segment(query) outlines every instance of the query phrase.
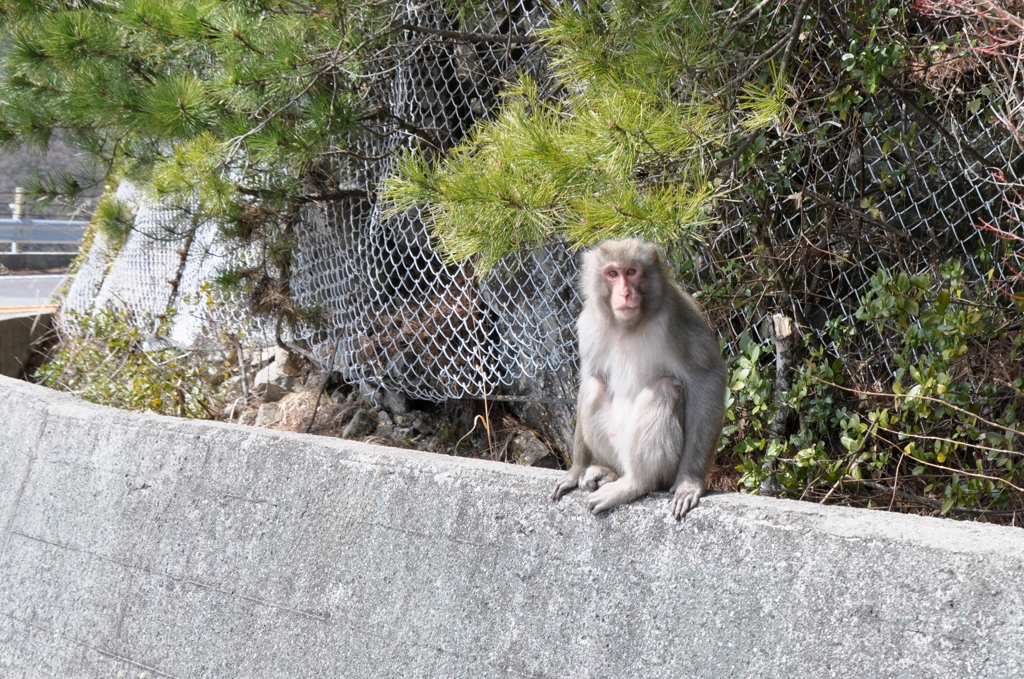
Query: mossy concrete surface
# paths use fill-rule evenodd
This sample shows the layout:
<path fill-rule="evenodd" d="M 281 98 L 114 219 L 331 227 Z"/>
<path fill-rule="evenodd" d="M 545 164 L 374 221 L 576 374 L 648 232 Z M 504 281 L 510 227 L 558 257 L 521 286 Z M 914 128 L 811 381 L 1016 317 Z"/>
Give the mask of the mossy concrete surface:
<path fill-rule="evenodd" d="M 594 518 L 576 492 L 553 504 L 547 497 L 559 473 L 215 423 L 127 413 L 93 405 L 27 383 L 0 377 L 0 677 L 294 677 L 306 679 L 366 677 L 786 677 L 1017 677 L 1024 665 L 1024 534 L 1018 529 L 726 494 L 708 497 L 682 522 L 671 521 L 666 493 Z"/>

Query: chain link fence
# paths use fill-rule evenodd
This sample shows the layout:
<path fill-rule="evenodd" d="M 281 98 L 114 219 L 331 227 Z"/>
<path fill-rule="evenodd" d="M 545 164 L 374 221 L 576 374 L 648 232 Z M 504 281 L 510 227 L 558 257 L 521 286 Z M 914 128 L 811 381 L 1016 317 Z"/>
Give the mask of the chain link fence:
<path fill-rule="evenodd" d="M 382 55 L 377 77 L 387 80 L 381 107 L 394 115 L 382 117 L 377 133 L 352 140 L 352 153 L 338 163 L 345 184 L 364 191 L 366 195 L 305 205 L 295 223 L 289 294 L 295 305 L 314 312 L 290 327 L 252 316 L 243 292 L 228 293 L 211 283 L 224 268 L 261 264 L 265 255 L 255 247 L 240 251 L 217 241 L 215 224 L 194 224 L 184 210 L 163 209 L 125 185 L 122 196 L 139 204 L 133 231 L 112 262 L 109 245 L 97 237 L 64 302 L 64 309 L 81 312 L 106 305 L 126 309 L 143 325 L 175 309 L 169 340 L 185 347 L 200 347 L 225 331 L 269 346 L 279 337 L 307 343 L 321 364 L 349 382 L 383 386 L 424 400 L 493 397 L 563 403 L 573 398 L 576 370 L 574 319 L 579 310 L 576 255 L 559 246 L 529 255 L 519 265 L 476 283 L 471 268 L 448 264 L 433 245 L 417 213 L 386 219 L 374 199 L 374 185 L 392 169 L 389 154 L 414 137 L 443 153 L 496 105 L 498 89 L 521 69 L 544 79 L 544 53 L 517 40 L 544 24 L 541 8 L 526 0 L 496 4 L 457 25 L 432 5 L 407 5 L 405 21 L 433 31 L 410 34 L 403 52 Z M 981 281 L 993 270 L 1012 275 L 1000 257 L 978 257 L 991 240 L 978 227 L 981 222 L 1000 223 L 1016 196 L 993 179 L 993 168 L 1004 168 L 1008 177 L 1024 160 L 1019 145 L 981 112 L 964 116 L 964 107 L 937 102 L 929 112 L 880 94 L 874 122 L 848 125 L 841 133 L 802 137 L 808 149 L 787 193 L 779 190 L 778 167 L 764 161 L 735 182 L 762 183 L 764 194 L 747 196 L 720 209 L 721 227 L 707 233 L 701 246 L 681 245 L 695 266 L 683 276 L 701 295 L 716 328 L 730 346 L 746 331 L 760 342 L 771 338 L 764 321 L 779 310 L 829 343 L 826 325 L 837 318 L 850 323 L 877 271 L 934 272 L 950 257 L 962 260 L 970 280 Z M 863 336 L 846 362 L 865 384 L 883 385 L 892 377 L 887 338 Z M 799 88 L 842 80 L 840 50 L 819 39 L 809 45 L 794 80 Z M 726 266 L 740 267 L 748 281 L 761 284 L 761 300 L 715 293 Z M 454 31 L 505 36 L 507 40 L 459 41 L 446 34 Z"/>
<path fill-rule="evenodd" d="M 424 30 L 408 34 L 400 51 L 380 54 L 374 72 L 387 83 L 370 88 L 388 94 L 378 103 L 387 113 L 372 134 L 351 139 L 352 154 L 337 163 L 343 186 L 353 188 L 354 198 L 307 204 L 294 225 L 294 245 L 288 292 L 294 305 L 311 313 L 290 327 L 250 315 L 246 292 L 228 293 L 212 283 L 220 271 L 263 265 L 258 247 L 242 254 L 217 241 L 215 224 L 196 224 L 186 210 L 162 208 L 126 184 L 118 190 L 118 199 L 138 206 L 130 236 L 114 257 L 103 237 L 97 237 L 64 302 L 64 311 L 85 312 L 98 306 L 124 309 L 141 325 L 155 328 L 170 309 L 174 316 L 168 340 L 185 348 L 203 348 L 226 332 L 258 345 L 272 345 L 280 338 L 308 343 L 323 367 L 336 371 L 345 381 L 387 387 L 427 401 L 526 392 L 539 379 L 555 390 L 531 397 L 535 400 L 570 399 L 575 371 L 575 337 L 572 326 L 580 304 L 575 290 L 576 258 L 558 246 L 529 256 L 511 277 L 496 275 L 477 285 L 470 267 L 449 265 L 435 250 L 417 213 L 386 219 L 373 198 L 376 182 L 391 169 L 390 153 L 413 138 L 440 152 L 459 142 L 475 122 L 494 108 L 498 89 L 522 71 L 544 70 L 538 51 L 519 43 L 544 21 L 539 5 L 526 1 L 498 4 L 465 18 L 458 27 L 436 6 L 409 3 L 403 21 Z M 485 42 L 461 42 L 450 38 L 453 32 L 490 36 Z"/>
<path fill-rule="evenodd" d="M 772 315 L 777 312 L 795 318 L 802 334 L 809 334 L 832 355 L 843 359 L 844 370 L 857 386 L 872 392 L 886 392 L 896 369 L 892 357 L 906 337 L 863 332 L 837 345 L 828 326 L 858 327 L 857 312 L 871 293 L 872 276 L 926 275 L 937 287 L 944 263 L 954 259 L 962 265 L 964 287 L 1018 280 L 1022 238 L 997 237 L 984 225 L 1001 225 L 1020 237 L 1021 183 L 1010 178 L 1020 176 L 1024 154 L 1011 124 L 994 119 L 991 110 L 966 105 L 973 94 L 959 89 L 966 81 L 982 92 L 987 78 L 978 59 L 956 53 L 928 69 L 911 70 L 859 106 L 858 115 L 842 126 L 834 117 L 813 121 L 799 138 L 807 151 L 799 165 L 782 165 L 781 152 L 736 180 L 740 185 L 757 185 L 760 194 L 737 188 L 742 199 L 720 209 L 721 228 L 708 234 L 704 246 L 691 250 L 697 264 L 688 276 L 692 287 L 702 291 L 714 325 L 734 351 L 744 331 L 763 344 L 773 340 Z M 792 86 L 808 100 L 824 99 L 850 81 L 842 68 L 844 45 L 824 24 L 816 39 L 805 46 Z M 922 22 L 915 26 L 932 44 L 957 33 L 958 24 Z M 714 294 L 724 275 L 749 283 L 746 294 L 735 294 L 744 286 L 735 284 L 726 296 Z M 935 98 L 926 111 L 915 103 L 922 89 Z M 839 128 L 817 137 L 814 123 Z M 789 189 L 780 190 L 782 173 L 790 175 Z M 744 272 L 724 274 L 732 264 Z M 751 304 L 751 289 L 760 297 Z"/>

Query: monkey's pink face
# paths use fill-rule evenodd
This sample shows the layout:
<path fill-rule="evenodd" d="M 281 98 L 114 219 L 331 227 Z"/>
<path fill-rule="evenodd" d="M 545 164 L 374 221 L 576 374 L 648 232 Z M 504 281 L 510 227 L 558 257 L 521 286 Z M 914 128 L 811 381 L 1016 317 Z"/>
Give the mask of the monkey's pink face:
<path fill-rule="evenodd" d="M 639 288 L 643 273 L 642 267 L 636 264 L 630 264 L 620 265 L 612 262 L 603 269 L 603 278 L 610 291 L 610 305 L 616 317 L 621 320 L 631 320 L 641 313 L 643 300 Z"/>

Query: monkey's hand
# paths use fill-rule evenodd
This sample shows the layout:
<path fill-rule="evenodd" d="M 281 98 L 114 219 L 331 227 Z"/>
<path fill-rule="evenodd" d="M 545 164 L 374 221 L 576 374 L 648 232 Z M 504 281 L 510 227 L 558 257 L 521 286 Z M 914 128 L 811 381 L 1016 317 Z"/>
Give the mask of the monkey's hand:
<path fill-rule="evenodd" d="M 682 519 L 688 512 L 691 509 L 697 506 L 700 498 L 705 492 L 703 485 L 689 481 L 681 481 L 674 489 L 674 496 L 671 510 L 674 517 L 678 520 Z"/>
<path fill-rule="evenodd" d="M 586 470 L 586 468 L 578 465 L 573 465 L 569 470 L 556 484 L 550 496 L 551 501 L 557 501 L 566 493 L 577 487 L 581 478 Z"/>

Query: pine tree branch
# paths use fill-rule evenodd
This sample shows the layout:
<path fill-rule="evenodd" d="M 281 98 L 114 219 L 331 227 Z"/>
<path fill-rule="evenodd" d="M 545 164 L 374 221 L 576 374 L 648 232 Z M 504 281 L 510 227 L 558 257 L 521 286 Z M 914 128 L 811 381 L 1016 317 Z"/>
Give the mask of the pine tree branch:
<path fill-rule="evenodd" d="M 752 63 L 748 66 L 736 77 L 729 81 L 728 86 L 734 85 L 747 79 L 750 74 L 768 60 L 776 55 L 782 48 L 788 44 L 789 36 L 787 35 L 779 40 L 767 50 L 763 52 L 755 58 Z"/>
<path fill-rule="evenodd" d="M 762 133 L 762 129 L 754 129 L 743 140 L 732 155 L 716 162 L 715 167 L 716 171 L 720 170 L 737 162 L 742 155 L 756 139 Z"/>
<path fill-rule="evenodd" d="M 227 157 L 231 157 L 237 153 L 246 139 L 260 132 L 282 113 L 290 108 L 311 90 L 319 78 L 321 74 L 319 71 L 313 74 L 304 88 L 297 94 L 292 97 L 285 103 L 266 117 L 257 125 L 243 134 L 237 136 L 229 141 Z"/>
<path fill-rule="evenodd" d="M 380 107 L 360 120 L 383 119 L 391 121 L 399 129 L 425 142 L 434 149 L 438 151 L 442 150 L 440 142 L 428 132 L 397 116 L 388 109 L 384 107 Z"/>
<path fill-rule="evenodd" d="M 730 31 L 723 40 L 719 44 L 720 48 L 726 47 L 738 33 L 740 29 L 755 17 L 771 0 L 761 0 L 753 9 L 740 19 L 735 22 Z"/>
<path fill-rule="evenodd" d="M 800 30 L 803 25 L 803 19 L 811 0 L 803 0 L 796 13 L 796 18 L 791 28 L 789 36 L 789 42 L 783 55 L 779 68 L 779 78 L 785 78 L 788 66 L 792 53 L 799 38 Z"/>
<path fill-rule="evenodd" d="M 250 43 L 238 29 L 232 29 L 231 33 L 233 37 L 246 47 L 248 49 L 254 53 L 262 57 L 267 55 Z"/>
<path fill-rule="evenodd" d="M 368 199 L 370 195 L 365 188 L 353 186 L 344 186 L 327 191 L 305 194 L 297 196 L 292 196 L 282 191 L 237 187 L 240 194 L 256 198 L 290 198 L 298 203 L 325 202 L 341 200 L 352 198 Z"/>
<path fill-rule="evenodd" d="M 799 37 L 804 15 L 810 3 L 810 0 L 803 0 L 797 10 L 795 19 L 786 37 L 775 44 L 764 54 L 747 70 L 747 75 L 768 55 L 774 54 L 778 49 L 780 44 L 785 41 L 786 47 L 779 66 L 778 76 L 780 80 L 785 78 L 791 56 Z M 732 155 L 717 162 L 715 166 L 716 171 L 728 166 L 734 165 L 761 133 L 761 129 L 754 129 L 743 140 Z"/>
<path fill-rule="evenodd" d="M 353 198 L 363 199 L 367 199 L 371 196 L 365 188 L 353 187 L 340 187 L 336 189 L 317 193 L 308 194 L 298 197 L 298 202 L 302 203 L 335 201 Z"/>

